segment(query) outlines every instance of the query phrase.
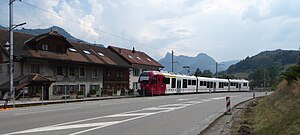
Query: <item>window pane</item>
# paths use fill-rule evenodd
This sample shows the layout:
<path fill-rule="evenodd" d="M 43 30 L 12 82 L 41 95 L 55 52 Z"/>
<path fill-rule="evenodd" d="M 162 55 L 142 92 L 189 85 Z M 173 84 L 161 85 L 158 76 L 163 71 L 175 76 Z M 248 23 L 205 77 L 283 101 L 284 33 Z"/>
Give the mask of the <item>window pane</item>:
<path fill-rule="evenodd" d="M 85 68 L 81 67 L 79 73 L 80 71 L 80 76 L 83 77 L 85 77 Z"/>
<path fill-rule="evenodd" d="M 171 87 L 171 88 L 175 88 L 176 86 L 176 78 L 172 78 Z"/>

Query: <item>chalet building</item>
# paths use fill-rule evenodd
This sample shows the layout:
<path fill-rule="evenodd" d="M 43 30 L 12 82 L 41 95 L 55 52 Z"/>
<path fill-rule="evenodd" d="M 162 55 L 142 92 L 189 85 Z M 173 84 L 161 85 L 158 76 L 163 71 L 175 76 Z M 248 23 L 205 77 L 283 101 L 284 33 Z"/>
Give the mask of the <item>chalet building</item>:
<path fill-rule="evenodd" d="M 108 49 L 109 49 L 113 52 L 119 56 L 124 60 L 131 66 L 129 70 L 129 88 L 132 89 L 136 90 L 139 89 L 138 80 L 139 76 L 143 71 L 156 70 L 158 71 L 161 67 L 162 68 L 164 67 L 159 63 L 143 52 L 137 51 L 136 51 L 134 47 L 132 50 L 120 48 L 112 46 L 109 46 Z"/>
<path fill-rule="evenodd" d="M 66 38 L 59 34 L 56 30 L 51 31 L 51 32 L 36 36 L 19 33 L 14 33 L 14 83 L 17 97 L 23 91 L 27 97 L 46 100 L 49 99 L 76 98 L 85 97 L 91 95 L 100 95 L 105 90 L 120 90 L 129 89 L 129 68 L 132 66 L 122 59 L 116 54 L 109 49 L 83 43 L 75 43 L 67 41 Z M 7 49 L 3 46 L 8 40 L 8 32 L 0 29 L 0 72 L 1 76 L 0 83 L 0 98 L 4 93 L 4 92 L 9 90 L 9 54 Z"/>

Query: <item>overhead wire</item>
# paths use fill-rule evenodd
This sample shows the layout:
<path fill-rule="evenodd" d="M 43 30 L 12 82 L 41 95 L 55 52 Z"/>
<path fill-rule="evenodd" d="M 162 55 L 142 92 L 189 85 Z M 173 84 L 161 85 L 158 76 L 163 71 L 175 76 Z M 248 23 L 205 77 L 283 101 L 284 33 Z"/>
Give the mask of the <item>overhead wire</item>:
<path fill-rule="evenodd" d="M 105 30 L 95 28 L 80 22 L 73 19 L 68 18 L 61 15 L 57 14 L 56 13 L 42 8 L 29 3 L 28 2 L 20 1 L 22 3 L 35 8 L 43 11 L 55 16 L 57 16 L 68 21 L 70 21 L 77 24 L 82 25 L 82 26 L 90 28 L 105 34 L 113 37 L 116 38 L 120 39 L 124 41 L 129 41 L 127 42 L 132 43 L 140 46 L 145 47 L 156 50 L 163 50 L 160 48 L 156 48 L 148 46 L 138 42 L 133 41 L 128 39 L 112 33 L 104 31 Z"/>

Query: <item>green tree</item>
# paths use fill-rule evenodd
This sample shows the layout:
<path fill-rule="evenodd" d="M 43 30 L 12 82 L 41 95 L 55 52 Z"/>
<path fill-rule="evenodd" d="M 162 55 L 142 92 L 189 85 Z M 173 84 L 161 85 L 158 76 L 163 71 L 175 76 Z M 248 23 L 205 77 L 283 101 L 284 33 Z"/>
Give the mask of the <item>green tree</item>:
<path fill-rule="evenodd" d="M 287 80 L 289 84 L 293 81 L 300 81 L 298 80 L 300 77 L 300 67 L 298 66 L 290 66 L 283 74 L 284 79 Z"/>
<path fill-rule="evenodd" d="M 236 78 L 234 75 L 230 74 L 224 74 L 220 77 L 223 79 L 232 79 Z"/>
<path fill-rule="evenodd" d="M 209 70 L 204 70 L 202 76 L 205 77 L 213 77 L 213 73 Z"/>
<path fill-rule="evenodd" d="M 199 77 L 203 74 L 202 73 L 200 69 L 198 68 L 197 68 L 194 74 L 194 76 Z"/>

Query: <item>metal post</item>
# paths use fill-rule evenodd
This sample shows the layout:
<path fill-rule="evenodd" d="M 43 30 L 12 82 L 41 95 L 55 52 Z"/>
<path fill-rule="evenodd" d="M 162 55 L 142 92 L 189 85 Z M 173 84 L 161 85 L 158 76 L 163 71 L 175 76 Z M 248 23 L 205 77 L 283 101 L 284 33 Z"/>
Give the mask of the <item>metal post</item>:
<path fill-rule="evenodd" d="M 218 78 L 218 63 L 216 61 L 216 77 L 214 78 Z"/>
<path fill-rule="evenodd" d="M 225 114 L 227 115 L 231 115 L 232 114 L 231 109 L 230 101 L 230 97 L 226 97 L 226 110 Z"/>
<path fill-rule="evenodd" d="M 172 61 L 171 68 L 172 70 L 170 71 L 174 72 L 173 68 L 174 60 L 173 62 L 173 57 L 174 53 L 172 49 Z"/>
<path fill-rule="evenodd" d="M 44 86 L 42 86 L 42 91 L 41 95 L 42 97 L 41 96 L 42 102 L 42 106 L 43 104 L 44 92 Z"/>
<path fill-rule="evenodd" d="M 66 84 L 65 86 L 64 93 L 64 98 L 66 104 Z"/>
<path fill-rule="evenodd" d="M 13 4 L 14 0 L 10 0 L 9 3 L 9 36 L 10 52 L 10 77 L 9 75 L 10 83 L 10 90 L 11 96 L 13 100 L 13 108 L 15 108 L 15 95 L 13 81 L 14 72 L 13 53 Z"/>

